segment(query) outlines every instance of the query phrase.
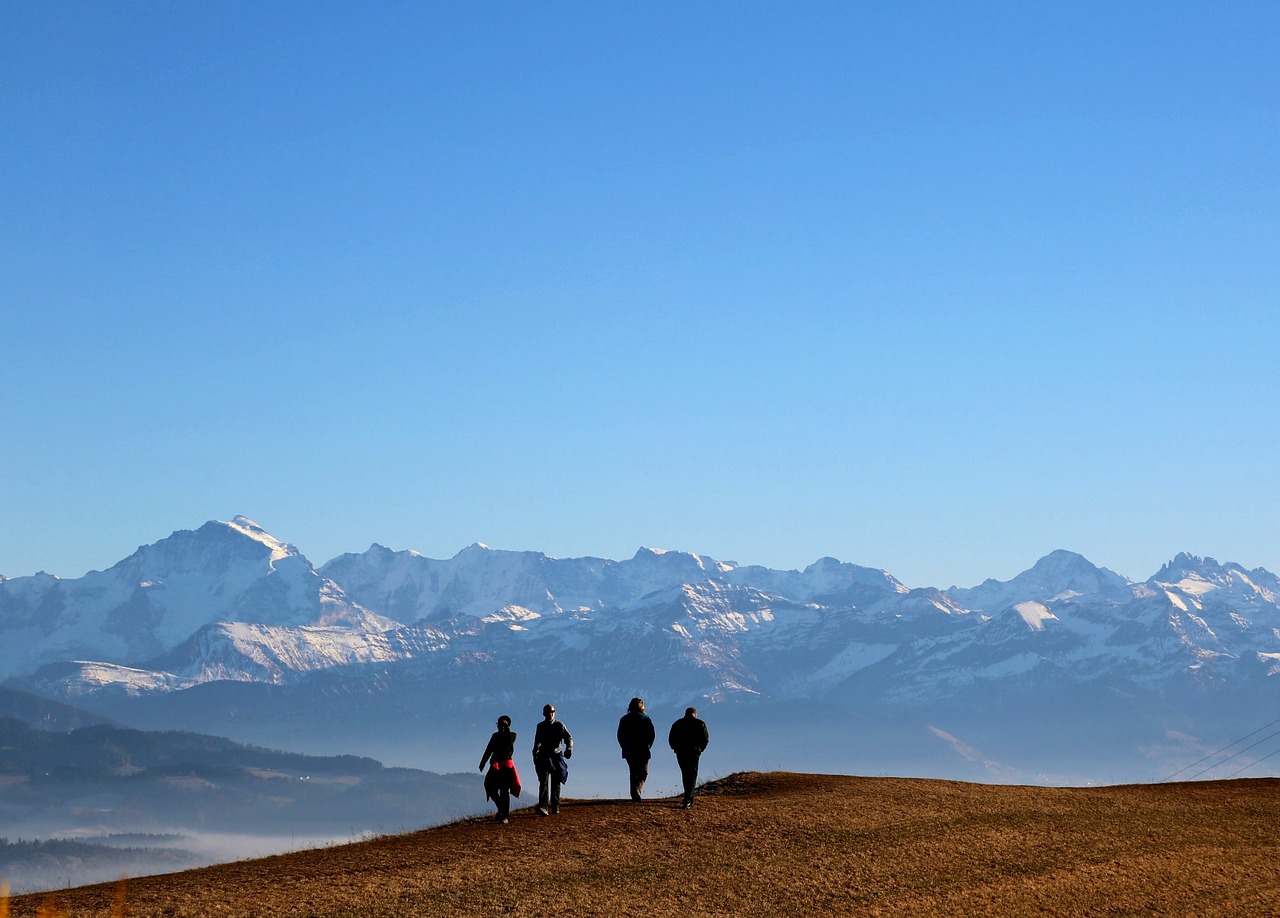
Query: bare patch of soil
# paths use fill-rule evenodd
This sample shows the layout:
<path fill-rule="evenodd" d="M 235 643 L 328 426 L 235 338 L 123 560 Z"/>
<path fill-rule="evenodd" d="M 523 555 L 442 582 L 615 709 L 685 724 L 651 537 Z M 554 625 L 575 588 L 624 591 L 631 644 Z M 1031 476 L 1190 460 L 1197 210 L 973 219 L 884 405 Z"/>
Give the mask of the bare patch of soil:
<path fill-rule="evenodd" d="M 123 911 L 132 918 L 227 916 L 311 916 L 337 918 L 461 915 L 768 915 L 851 914 L 875 916 L 998 915 L 1280 915 L 1280 779 L 1088 788 L 994 786 L 914 779 L 744 773 L 710 784 L 691 810 L 679 810 L 675 801 L 568 800 L 554 818 L 520 810 L 505 827 L 480 818 L 404 835 L 129 881 Z M 116 883 L 12 899 L 12 918 L 48 913 L 88 918 L 121 914 Z"/>

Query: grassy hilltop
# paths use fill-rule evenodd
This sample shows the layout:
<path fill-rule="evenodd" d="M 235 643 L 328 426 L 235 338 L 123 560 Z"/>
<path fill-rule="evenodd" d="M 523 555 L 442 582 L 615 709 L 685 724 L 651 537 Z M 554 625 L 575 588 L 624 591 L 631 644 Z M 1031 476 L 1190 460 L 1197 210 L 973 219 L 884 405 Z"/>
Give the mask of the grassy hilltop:
<path fill-rule="evenodd" d="M 713 783 L 690 811 L 677 810 L 674 801 L 567 800 L 558 817 L 543 818 L 521 809 L 505 828 L 477 818 L 409 834 L 130 881 L 122 888 L 109 884 L 15 898 L 9 904 L 13 918 L 43 914 L 72 916 L 319 916 L 345 918 L 490 914 L 663 915 L 715 914 L 750 915 L 851 914 L 885 916 L 976 915 L 1280 915 L 1280 779 L 1085 788 L 996 786 L 918 779 L 743 773 Z"/>

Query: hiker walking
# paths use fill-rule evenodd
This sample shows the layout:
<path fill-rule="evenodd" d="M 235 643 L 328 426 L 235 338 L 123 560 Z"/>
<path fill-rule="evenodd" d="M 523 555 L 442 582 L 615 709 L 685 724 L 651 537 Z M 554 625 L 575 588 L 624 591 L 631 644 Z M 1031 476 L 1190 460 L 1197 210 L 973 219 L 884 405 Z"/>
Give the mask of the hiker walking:
<path fill-rule="evenodd" d="M 652 746 L 655 740 L 655 727 L 645 711 L 644 702 L 638 696 L 630 700 L 627 712 L 620 719 L 617 730 L 617 739 L 621 749 L 621 756 L 628 764 L 631 801 L 639 801 L 648 773 Z"/>
<path fill-rule="evenodd" d="M 556 720 L 556 711 L 554 705 L 546 704 L 543 709 L 544 718 L 537 726 L 532 750 L 535 770 L 539 780 L 539 796 L 537 811 L 540 815 L 546 816 L 558 813 L 560 800 L 561 785 L 568 779 L 568 760 L 572 754 L 572 736 L 564 724 Z"/>
<path fill-rule="evenodd" d="M 510 730 L 511 718 L 505 714 L 497 719 L 497 729 L 490 738 L 478 767 L 483 772 L 488 762 L 491 766 L 484 779 L 485 798 L 494 800 L 498 811 L 494 820 L 504 825 L 509 822 L 510 799 L 511 795 L 519 797 L 521 790 L 520 778 L 513 760 L 517 734 Z"/>
<path fill-rule="evenodd" d="M 676 756 L 681 772 L 684 790 L 684 795 L 681 806 L 687 808 L 692 806 L 697 779 L 700 756 L 709 743 L 709 733 L 706 724 L 698 718 L 696 707 L 687 707 L 684 717 L 672 723 L 669 735 L 669 744 Z"/>

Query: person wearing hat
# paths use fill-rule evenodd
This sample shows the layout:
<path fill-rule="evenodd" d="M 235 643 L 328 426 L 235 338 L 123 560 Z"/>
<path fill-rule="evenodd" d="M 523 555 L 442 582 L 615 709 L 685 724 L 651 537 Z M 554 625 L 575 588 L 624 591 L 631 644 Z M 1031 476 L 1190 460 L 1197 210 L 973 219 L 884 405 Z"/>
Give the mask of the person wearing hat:
<path fill-rule="evenodd" d="M 488 761 L 490 768 L 484 779 L 486 798 L 494 800 L 497 808 L 496 821 L 505 825 L 509 822 L 510 799 L 512 795 L 519 797 L 521 790 L 520 778 L 513 759 L 517 734 L 511 731 L 511 717 L 502 714 L 497 721 L 497 730 L 492 734 L 480 762 L 479 769 L 483 772 Z"/>
<path fill-rule="evenodd" d="M 564 724 L 556 720 L 556 711 L 554 705 L 547 703 L 543 709 L 544 719 L 537 725 L 532 753 L 536 773 L 539 780 L 539 796 L 537 811 L 540 815 L 546 816 L 558 813 L 562 783 L 567 780 L 568 772 L 567 760 L 572 756 L 572 736 Z"/>

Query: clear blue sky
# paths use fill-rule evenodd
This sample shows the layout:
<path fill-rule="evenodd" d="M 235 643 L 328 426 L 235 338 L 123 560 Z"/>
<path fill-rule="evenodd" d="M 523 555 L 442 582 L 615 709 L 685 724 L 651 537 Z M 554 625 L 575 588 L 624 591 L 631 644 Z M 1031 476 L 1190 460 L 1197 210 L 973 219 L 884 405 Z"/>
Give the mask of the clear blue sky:
<path fill-rule="evenodd" d="M 913 587 L 1013 576 L 1052 549 L 1065 547 L 1140 580 L 1180 550 L 1280 569 L 1280 7 L 1273 3 L 85 3 L 10 1 L 0 11 L 0 574 L 81 576 L 175 530 L 244 513 L 318 562 L 377 542 L 447 558 L 471 541 L 562 556 L 628 557 L 641 545 L 689 550 L 743 563 L 796 568 L 825 555 L 886 569 Z"/>

